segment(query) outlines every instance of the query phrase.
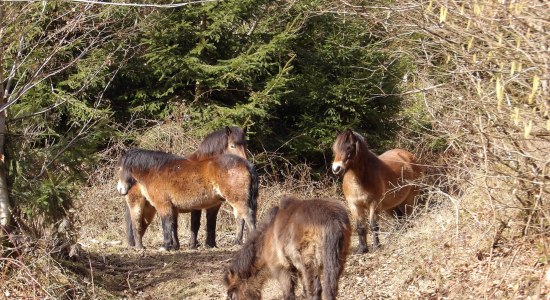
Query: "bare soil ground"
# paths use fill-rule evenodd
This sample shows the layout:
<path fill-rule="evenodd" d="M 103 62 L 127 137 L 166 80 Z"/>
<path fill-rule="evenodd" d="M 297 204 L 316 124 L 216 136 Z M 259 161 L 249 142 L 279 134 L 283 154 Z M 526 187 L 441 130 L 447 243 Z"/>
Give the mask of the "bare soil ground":
<path fill-rule="evenodd" d="M 490 218 L 491 206 L 473 194 L 463 196 L 460 208 L 455 202 L 442 200 L 423 208 L 404 225 L 388 219 L 382 223 L 382 249 L 363 255 L 351 254 L 340 282 L 339 299 L 550 299 L 550 269 L 548 265 L 548 236 L 521 237 L 511 229 L 501 230 L 500 225 Z M 145 251 L 137 251 L 126 246 L 122 211 L 123 199 L 105 187 L 101 191 L 102 197 L 89 195 L 99 193 L 97 189 L 85 191 L 77 204 L 80 223 L 79 242 L 82 246 L 82 255 L 71 269 L 86 278 L 87 290 L 98 298 L 131 299 L 224 299 L 223 273 L 233 254 L 240 247 L 231 245 L 234 234 L 232 215 L 229 207 L 224 204 L 219 216 L 217 244 L 219 248 L 188 250 L 187 245 L 189 215 L 180 217 L 180 238 L 182 250 L 166 252 L 158 251 L 162 240 L 158 218 L 151 226 L 144 238 Z M 340 199 L 337 189 L 324 189 L 321 194 L 313 192 L 313 188 L 293 190 L 289 185 L 268 188 L 264 187 L 260 197 L 259 219 L 284 194 L 290 191 L 307 197 L 318 196 L 332 196 Z M 263 294 L 264 299 L 280 299 L 281 295 L 276 282 L 271 281 L 266 284 Z M 352 254 L 357 247 L 357 237 L 352 236 Z M 204 231 L 202 227 L 198 241 L 204 242 Z M 297 294 L 301 298 L 301 287 L 297 287 Z"/>

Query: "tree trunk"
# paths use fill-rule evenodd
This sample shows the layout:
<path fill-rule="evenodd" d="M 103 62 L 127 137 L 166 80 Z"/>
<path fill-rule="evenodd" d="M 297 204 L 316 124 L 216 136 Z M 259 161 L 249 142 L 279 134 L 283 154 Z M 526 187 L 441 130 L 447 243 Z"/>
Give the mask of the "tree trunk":
<path fill-rule="evenodd" d="M 6 173 L 4 151 L 4 147 L 6 132 L 6 114 L 5 110 L 0 112 L 0 225 L 4 228 L 11 224 L 11 212 L 9 202 L 9 196 L 6 179 Z M 4 3 L 2 0 L 0 3 L 0 106 L 5 103 L 3 68 L 3 40 L 4 28 L 3 24 L 4 12 Z M 4 234 L 4 230 L 0 230 L 0 236 Z"/>

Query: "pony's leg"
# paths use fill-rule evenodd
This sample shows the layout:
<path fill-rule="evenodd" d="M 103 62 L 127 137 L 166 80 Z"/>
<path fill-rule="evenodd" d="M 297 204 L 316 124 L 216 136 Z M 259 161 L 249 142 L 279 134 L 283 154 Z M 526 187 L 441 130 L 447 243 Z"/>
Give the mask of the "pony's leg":
<path fill-rule="evenodd" d="M 314 299 L 321 299 L 322 289 L 320 277 L 317 274 L 314 279 Z"/>
<path fill-rule="evenodd" d="M 208 248 L 212 248 L 217 247 L 216 242 L 216 225 L 218 212 L 221 206 L 221 203 L 220 205 L 207 209 L 206 214 L 207 232 L 207 236 L 205 246 Z"/>
<path fill-rule="evenodd" d="M 246 213 L 243 219 L 245 220 L 241 221 L 241 226 L 243 229 L 244 231 L 244 223 L 246 223 L 248 232 L 247 234 L 250 235 L 256 228 L 256 220 L 255 213 L 252 209 L 248 208 L 247 207 Z"/>
<path fill-rule="evenodd" d="M 369 221 L 371 233 L 372 234 L 373 250 L 377 250 L 380 246 L 379 237 L 379 231 L 378 218 L 376 210 L 376 202 L 372 202 L 370 206 L 369 207 Z"/>
<path fill-rule="evenodd" d="M 413 188 L 405 200 L 400 204 L 398 208 L 399 208 L 404 216 L 410 216 L 412 213 L 416 204 L 416 197 L 419 193 L 417 189 Z"/>
<path fill-rule="evenodd" d="M 127 210 L 128 208 L 129 222 L 127 232 L 128 234 L 132 234 L 132 236 L 128 236 L 129 245 L 134 246 L 139 249 L 143 249 L 142 241 L 143 221 L 143 205 L 144 203 L 140 201 L 140 197 L 134 193 L 129 193 L 126 198 Z"/>
<path fill-rule="evenodd" d="M 134 239 L 135 239 L 137 247 L 141 249 L 144 248 L 142 242 L 144 234 L 147 228 L 151 223 L 153 219 L 156 214 L 156 209 L 147 201 L 144 196 L 142 199 L 142 206 L 139 221 L 139 229 L 135 231 Z"/>
<path fill-rule="evenodd" d="M 130 211 L 129 204 L 125 202 L 125 218 L 126 230 L 127 240 L 128 246 L 133 247 L 135 246 L 134 232 L 133 228 L 132 219 Z"/>
<path fill-rule="evenodd" d="M 142 198 L 144 199 L 143 214 L 143 230 L 142 235 L 143 235 L 148 227 L 152 222 L 153 219 L 156 214 L 156 209 L 145 199 L 147 198 Z"/>
<path fill-rule="evenodd" d="M 295 300 L 296 275 L 294 271 L 294 273 L 287 270 L 283 268 L 279 268 L 279 269 L 275 271 L 277 280 L 279 283 L 283 291 L 283 299 L 286 300 Z"/>
<path fill-rule="evenodd" d="M 352 204 L 351 206 L 350 204 L 352 218 L 356 220 L 356 229 L 359 243 L 357 251 L 358 254 L 368 253 L 368 247 L 366 241 L 366 225 L 365 210 L 364 206 L 360 206 Z"/>
<path fill-rule="evenodd" d="M 235 216 L 236 224 L 236 237 L 234 241 L 234 245 L 238 245 L 242 243 L 243 234 L 245 221 L 247 217 L 249 209 L 241 207 L 233 206 L 234 218 Z M 251 228 L 249 226 L 249 232 L 251 232 Z M 254 226 L 253 229 L 255 228 Z"/>
<path fill-rule="evenodd" d="M 236 235 L 234 243 L 235 245 L 239 245 L 242 243 L 243 235 L 244 230 L 245 220 L 238 217 L 236 219 L 237 226 L 236 224 Z"/>
<path fill-rule="evenodd" d="M 191 232 L 189 242 L 189 248 L 191 249 L 195 249 L 198 247 L 198 243 L 197 238 L 199 227 L 200 229 L 201 210 L 191 210 L 190 225 Z"/>
<path fill-rule="evenodd" d="M 172 233 L 172 242 L 173 248 L 174 250 L 178 250 L 180 249 L 180 245 L 178 235 L 178 217 L 179 215 L 177 211 L 175 211 L 173 220 L 174 218 Z"/>
<path fill-rule="evenodd" d="M 166 207 L 158 206 L 157 210 L 161 219 L 162 226 L 163 230 L 163 245 L 159 250 L 170 250 L 176 245 L 173 245 L 173 239 L 175 234 L 175 239 L 177 239 L 177 230 L 175 233 L 174 231 L 177 227 L 176 216 L 177 212 L 170 206 Z"/>
<path fill-rule="evenodd" d="M 132 247 L 136 245 L 136 235 L 135 231 L 139 231 L 140 229 L 142 217 L 142 209 L 143 207 L 141 191 L 138 187 L 134 185 L 129 190 L 125 198 L 125 205 L 126 203 L 125 212 L 126 229 L 128 245 Z"/>
<path fill-rule="evenodd" d="M 233 183 L 222 187 L 221 196 L 224 199 L 232 206 L 235 219 L 236 219 L 236 238 L 234 242 L 235 245 L 241 244 L 243 235 L 244 225 L 245 221 L 247 223 L 249 233 L 255 230 L 256 225 L 255 218 L 256 213 L 255 213 L 254 209 L 248 206 L 248 191 L 243 190 L 241 186 L 236 184 L 237 183 Z M 244 221 L 240 221 L 239 218 L 242 218 Z"/>
<path fill-rule="evenodd" d="M 316 267 L 312 265 L 304 265 L 304 270 L 300 271 L 302 278 L 302 283 L 306 299 L 311 299 L 320 300 L 322 291 L 321 285 L 320 278 L 316 271 Z"/>

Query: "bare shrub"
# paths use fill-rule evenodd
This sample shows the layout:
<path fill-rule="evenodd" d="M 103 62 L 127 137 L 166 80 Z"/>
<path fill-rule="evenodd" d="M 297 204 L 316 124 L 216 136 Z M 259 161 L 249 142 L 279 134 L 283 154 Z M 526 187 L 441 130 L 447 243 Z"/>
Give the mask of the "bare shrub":
<path fill-rule="evenodd" d="M 77 276 L 66 270 L 68 261 L 64 260 L 60 254 L 60 248 L 54 245 L 59 243 L 52 237 L 36 239 L 31 239 L 26 236 L 11 234 L 9 242 L 1 245 L 0 250 L 2 254 L 0 258 L 0 299 L 46 299 L 50 298 L 63 299 L 84 299 L 89 297 L 89 287 Z"/>
<path fill-rule="evenodd" d="M 406 58 L 412 66 L 410 73 L 403 78 L 404 91 L 400 95 L 405 98 L 407 107 L 403 114 L 403 127 L 398 143 L 420 155 L 427 172 L 423 197 L 439 207 L 435 214 L 425 214 L 413 220 L 414 230 L 400 230 L 388 250 L 381 253 L 377 263 L 387 266 L 395 254 L 407 268 L 398 268 L 409 275 L 404 278 L 390 271 L 392 282 L 383 282 L 389 289 L 364 294 L 375 297 L 410 298 L 462 298 L 472 295 L 494 298 L 544 297 L 548 292 L 550 281 L 545 277 L 548 271 L 548 231 L 550 227 L 550 187 L 550 171 L 549 69 L 550 49 L 548 36 L 550 7 L 543 1 L 437 1 L 397 1 L 390 2 L 382 1 L 345 1 L 333 2 L 329 12 L 362 17 L 374 34 L 385 38 L 381 41 L 396 58 Z M 382 267 L 371 275 L 354 268 L 358 274 L 364 274 L 366 283 L 382 275 L 387 276 L 388 269 Z M 397 286 L 401 291 L 386 292 Z"/>
<path fill-rule="evenodd" d="M 451 1 L 395 1 L 390 5 L 379 3 L 366 6 L 343 2 L 337 11 L 364 17 L 376 34 L 388 37 L 383 41 L 395 56 L 406 57 L 415 68 L 402 81 L 407 91 L 401 94 L 409 103 L 409 107 L 421 102 L 425 106 L 416 116 L 420 133 L 405 129 L 410 145 L 414 145 L 423 153 L 429 153 L 431 149 L 438 148 L 434 156 L 429 157 L 432 167 L 443 167 L 448 176 L 446 180 L 451 186 L 464 188 L 475 184 L 480 186 L 495 209 L 495 218 L 506 223 L 511 218 L 521 222 L 521 234 L 536 234 L 546 232 L 549 227 L 549 203 L 541 200 L 549 193 L 550 136 L 549 65 L 548 22 L 546 17 L 550 11 L 546 3 L 538 1 Z M 461 193 L 459 188 L 453 192 Z"/>

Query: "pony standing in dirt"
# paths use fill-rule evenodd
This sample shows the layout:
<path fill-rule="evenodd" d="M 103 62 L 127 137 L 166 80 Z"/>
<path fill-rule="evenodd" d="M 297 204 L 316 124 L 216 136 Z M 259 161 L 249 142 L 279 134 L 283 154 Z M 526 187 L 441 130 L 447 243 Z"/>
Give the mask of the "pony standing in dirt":
<path fill-rule="evenodd" d="M 222 128 L 208 134 L 201 143 L 196 151 L 186 158 L 190 160 L 198 161 L 224 154 L 233 154 L 242 157 L 246 159 L 246 133 L 243 129 L 234 126 Z M 128 245 L 143 248 L 141 241 L 146 230 L 156 214 L 156 209 L 149 203 L 141 192 L 141 188 L 137 185 L 132 185 L 129 190 L 126 196 L 126 229 Z M 216 247 L 215 235 L 217 215 L 221 205 L 206 209 L 207 235 L 205 245 L 207 247 Z M 191 233 L 189 243 L 189 247 L 193 249 L 198 247 L 197 237 L 200 226 L 201 210 L 191 210 L 191 218 L 190 225 Z M 157 152 L 151 151 L 151 160 L 155 160 Z M 241 220 L 241 226 L 244 226 L 244 220 Z M 137 234 L 138 238 L 133 237 Z"/>
<path fill-rule="evenodd" d="M 161 219 L 163 230 L 163 248 L 167 250 L 180 248 L 177 233 L 177 222 L 178 212 L 189 212 L 193 210 L 206 209 L 220 206 L 223 201 L 227 201 L 233 208 L 235 217 L 244 219 L 250 232 L 255 228 L 258 188 L 258 178 L 254 166 L 245 159 L 235 155 L 225 154 L 211 158 L 196 161 L 164 152 L 139 149 L 131 149 L 121 157 L 118 164 L 120 172 L 117 187 L 118 192 L 125 196 L 133 185 L 137 185 L 148 202 L 155 208 Z M 243 226 L 237 221 L 237 234 L 236 243 L 242 239 Z M 142 244 L 141 237 L 138 231 L 134 229 L 134 237 L 138 245 Z"/>
<path fill-rule="evenodd" d="M 308 299 L 320 299 L 322 293 L 324 299 L 335 299 L 338 291 L 338 281 L 344 267 L 348 252 L 350 242 L 351 228 L 347 210 L 344 205 L 336 200 L 314 199 L 302 201 L 294 198 L 286 198 L 281 201 L 279 206 L 272 209 L 264 221 L 235 255 L 229 268 L 226 272 L 224 279 L 227 290 L 228 299 L 236 300 L 245 299 L 251 300 L 260 299 L 262 286 L 268 278 L 276 278 L 283 289 L 283 299 L 295 299 L 295 289 L 297 277 L 301 276 L 301 282 L 304 288 L 304 293 Z"/>
<path fill-rule="evenodd" d="M 378 156 L 369 150 L 364 138 L 356 132 L 348 129 L 338 135 L 333 145 L 334 160 L 332 164 L 332 170 L 334 174 L 344 174 L 343 181 L 343 190 L 345 198 L 348 203 L 352 216 L 355 220 L 359 239 L 358 253 L 366 253 L 368 250 L 366 242 L 366 211 L 368 211 L 368 220 L 372 234 L 373 248 L 379 248 L 379 241 L 378 232 L 379 228 L 377 218 L 379 212 L 392 210 L 398 214 L 409 214 L 412 210 L 418 191 L 416 187 L 408 182 L 417 178 L 421 175 L 421 168 L 416 162 L 412 153 L 401 149 L 392 149 Z"/>

